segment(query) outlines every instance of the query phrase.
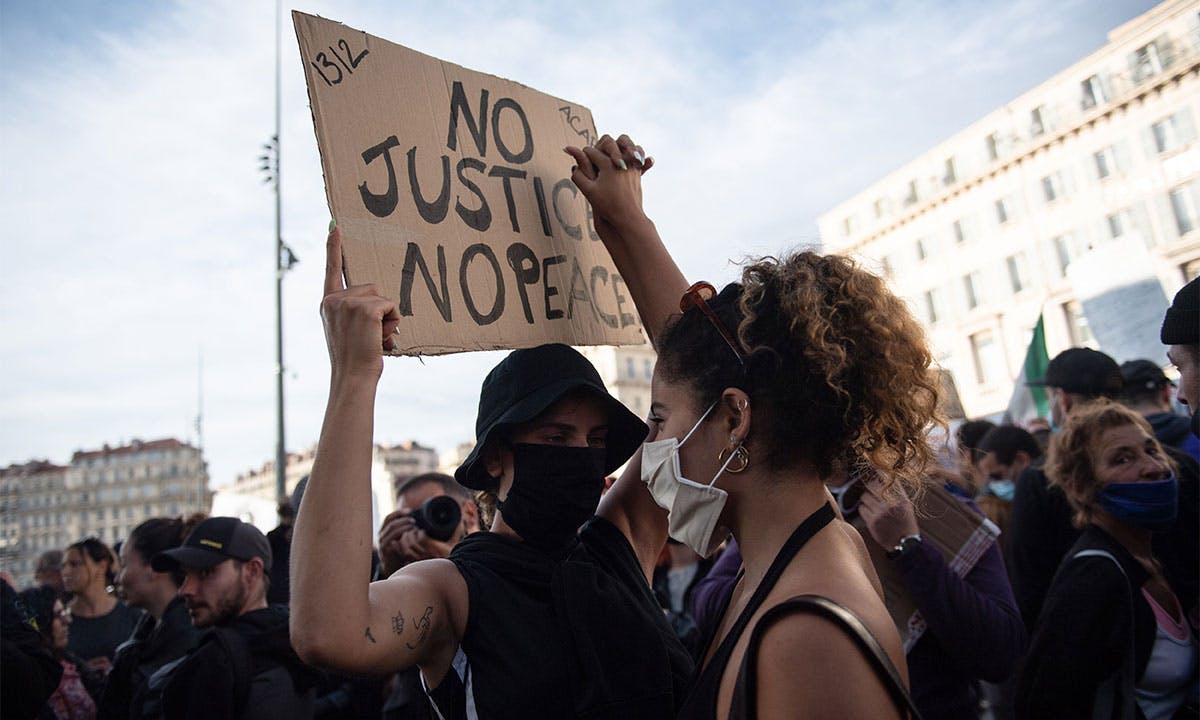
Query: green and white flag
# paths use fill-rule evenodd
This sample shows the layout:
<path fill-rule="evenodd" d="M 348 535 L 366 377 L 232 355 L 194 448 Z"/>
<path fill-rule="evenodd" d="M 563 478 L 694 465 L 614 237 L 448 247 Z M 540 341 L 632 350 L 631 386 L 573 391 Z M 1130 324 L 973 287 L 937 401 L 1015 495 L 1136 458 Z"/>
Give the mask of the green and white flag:
<path fill-rule="evenodd" d="M 1045 388 L 1040 386 L 1027 386 L 1027 381 L 1041 379 L 1045 374 L 1050 360 L 1046 349 L 1043 318 L 1040 314 L 1027 349 L 1021 371 L 1016 381 L 1004 418 L 1006 423 L 1021 423 L 1039 417 L 1049 417 L 1049 404 Z"/>

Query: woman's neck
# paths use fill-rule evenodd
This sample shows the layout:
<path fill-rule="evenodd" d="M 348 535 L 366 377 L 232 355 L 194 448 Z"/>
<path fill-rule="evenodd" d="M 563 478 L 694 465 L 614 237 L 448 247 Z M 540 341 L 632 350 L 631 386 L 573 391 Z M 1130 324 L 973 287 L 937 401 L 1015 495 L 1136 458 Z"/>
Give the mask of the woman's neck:
<path fill-rule="evenodd" d="M 784 473 L 776 476 L 748 478 L 734 505 L 730 528 L 738 542 L 745 568 L 745 587 L 757 587 L 763 578 L 780 549 L 800 523 L 829 500 L 823 485 L 815 474 Z"/>
<path fill-rule="evenodd" d="M 101 587 L 90 586 L 83 592 L 78 594 L 72 599 L 71 608 L 72 614 L 82 617 L 95 617 L 107 614 L 115 607 L 117 601 Z"/>
<path fill-rule="evenodd" d="M 168 583 L 168 588 L 165 588 L 147 603 L 144 608 L 156 621 L 161 621 L 167 607 L 176 595 L 177 591 L 173 584 Z"/>

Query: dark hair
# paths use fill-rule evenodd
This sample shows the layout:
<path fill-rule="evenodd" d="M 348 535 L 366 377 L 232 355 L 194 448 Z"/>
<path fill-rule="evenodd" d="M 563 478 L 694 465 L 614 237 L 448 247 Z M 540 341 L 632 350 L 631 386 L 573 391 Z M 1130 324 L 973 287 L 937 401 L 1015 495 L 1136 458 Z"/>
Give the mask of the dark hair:
<path fill-rule="evenodd" d="M 728 285 L 707 304 L 726 327 L 733 331 L 746 354 L 744 366 L 703 311 L 694 306 L 669 321 L 659 340 L 659 368 L 668 380 L 689 382 L 702 408 L 716 401 L 726 387 L 739 387 L 751 397 L 755 411 L 751 437 L 761 444 L 768 467 L 779 469 L 807 463 L 822 477 L 829 477 L 836 462 L 864 460 L 886 471 L 888 484 L 894 478 L 914 490 L 920 487 L 923 467 L 933 458 L 925 433 L 935 418 L 939 382 L 930 369 L 932 359 L 922 331 L 903 302 L 888 290 L 884 282 L 843 256 L 800 252 L 780 259 L 765 257 L 744 268 L 742 282 Z"/>
<path fill-rule="evenodd" d="M 959 426 L 955 434 L 958 447 L 962 450 L 971 451 L 971 459 L 975 462 L 978 458 L 973 452 L 979 448 L 980 442 L 985 435 L 997 426 L 991 421 L 983 419 L 968 420 Z"/>
<path fill-rule="evenodd" d="M 111 586 L 115 584 L 115 576 L 116 556 L 108 545 L 95 536 L 89 536 L 68 546 L 66 551 L 77 550 L 96 563 L 108 563 L 105 572 L 105 578 L 106 586 Z"/>
<path fill-rule="evenodd" d="M 1025 452 L 1031 460 L 1041 457 L 1042 451 L 1040 444 L 1027 430 L 1011 425 L 1002 425 L 993 428 L 984 435 L 977 445 L 977 450 L 983 453 L 994 453 L 997 461 L 1005 465 L 1010 465 L 1015 459 L 1017 452 Z"/>
<path fill-rule="evenodd" d="M 130 533 L 127 540 L 131 548 L 136 551 L 148 564 L 157 553 L 180 546 L 194 528 L 207 517 L 205 513 L 196 513 L 186 518 L 177 517 L 173 518 L 162 517 L 149 519 L 136 526 Z M 182 585 L 184 573 L 179 568 L 169 573 L 176 587 Z"/>
<path fill-rule="evenodd" d="M 420 485 L 431 483 L 439 485 L 445 494 L 455 497 L 461 500 L 468 500 L 473 499 L 473 492 L 459 484 L 454 478 L 447 474 L 436 472 L 429 472 L 409 477 L 400 482 L 396 490 L 397 497 Z"/>
<path fill-rule="evenodd" d="M 19 601 L 23 607 L 25 616 L 32 622 L 47 646 L 52 646 L 52 634 L 53 608 L 55 601 L 60 599 L 52 587 L 46 586 L 41 586 L 21 591 L 18 596 Z"/>

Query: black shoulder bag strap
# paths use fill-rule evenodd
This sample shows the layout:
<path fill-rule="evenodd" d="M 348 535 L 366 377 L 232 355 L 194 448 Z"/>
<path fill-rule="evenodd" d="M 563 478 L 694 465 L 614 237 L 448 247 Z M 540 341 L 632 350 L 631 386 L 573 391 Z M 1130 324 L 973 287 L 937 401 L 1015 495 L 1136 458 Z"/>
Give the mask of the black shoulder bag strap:
<path fill-rule="evenodd" d="M 863 622 L 847 608 L 823 596 L 801 595 L 789 599 L 771 608 L 762 616 L 753 629 L 736 679 L 730 711 L 730 720 L 751 720 L 757 717 L 757 655 L 763 636 L 770 627 L 786 616 L 798 613 L 810 613 L 820 615 L 846 631 L 866 657 L 883 683 L 896 707 L 903 716 L 916 720 L 922 719 L 891 660 Z"/>
<path fill-rule="evenodd" d="M 1136 678 L 1134 634 L 1136 625 L 1132 600 L 1130 604 L 1130 628 L 1129 637 L 1122 664 L 1118 671 L 1099 685 L 1093 704 L 1093 718 L 1097 720 L 1110 720 L 1114 718 L 1135 718 L 1135 682 Z M 1071 556 L 1071 560 L 1089 557 L 1105 557 L 1115 565 L 1123 577 L 1127 590 L 1126 596 L 1132 598 L 1132 590 L 1128 575 L 1117 558 L 1107 551 L 1098 549 L 1082 550 Z"/>

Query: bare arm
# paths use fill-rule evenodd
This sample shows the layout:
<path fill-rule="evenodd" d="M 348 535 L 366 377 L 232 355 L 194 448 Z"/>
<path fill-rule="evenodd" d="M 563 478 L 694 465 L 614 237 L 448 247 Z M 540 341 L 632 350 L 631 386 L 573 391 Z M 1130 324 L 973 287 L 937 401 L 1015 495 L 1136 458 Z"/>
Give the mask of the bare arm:
<path fill-rule="evenodd" d="M 343 289 L 340 230 L 333 230 L 328 239 L 325 290 L 322 311 L 331 363 L 330 393 L 316 458 L 294 530 L 291 560 L 291 640 L 299 655 L 307 662 L 350 672 L 381 673 L 431 661 L 436 640 L 447 638 L 450 625 L 445 586 L 437 581 L 444 573 L 418 571 L 370 586 L 368 558 L 372 547 L 370 480 L 375 392 L 382 369 L 382 349 L 397 325 L 395 306 L 368 285 Z M 392 616 L 399 614 L 405 619 L 401 634 L 391 632 Z"/>
<path fill-rule="evenodd" d="M 629 540 L 649 585 L 652 581 L 655 564 L 667 541 L 667 513 L 656 504 L 640 477 L 641 453 L 640 447 L 627 464 L 625 471 L 601 501 L 597 513 L 614 524 Z M 654 439 L 655 430 L 652 425 L 650 440 Z"/>
<path fill-rule="evenodd" d="M 642 160 L 644 153 L 625 134 L 615 141 L 606 134 L 594 147 L 566 149 L 578 164 L 571 178 L 592 205 L 596 228 L 633 298 L 651 342 L 655 347 L 667 320 L 679 311 L 679 300 L 689 285 L 663 243 L 654 224 L 645 214 L 642 207 L 641 175 L 652 163 Z M 620 169 L 623 162 L 628 169 Z"/>

